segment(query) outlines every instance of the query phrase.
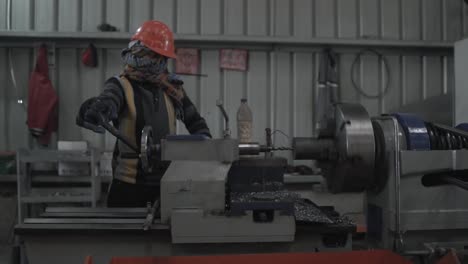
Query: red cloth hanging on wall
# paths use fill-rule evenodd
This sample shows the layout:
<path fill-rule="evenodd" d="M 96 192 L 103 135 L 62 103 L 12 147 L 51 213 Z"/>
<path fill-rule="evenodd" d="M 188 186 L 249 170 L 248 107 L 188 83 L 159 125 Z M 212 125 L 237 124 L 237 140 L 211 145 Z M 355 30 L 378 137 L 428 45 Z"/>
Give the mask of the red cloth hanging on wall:
<path fill-rule="evenodd" d="M 58 125 L 58 97 L 49 78 L 49 73 L 47 55 L 47 49 L 45 45 L 42 45 L 39 49 L 35 67 L 29 79 L 28 104 L 28 119 L 27 121 L 28 127 L 33 136 L 37 138 L 38 142 L 43 145 L 49 144 L 51 135 L 53 132 L 57 131 Z"/>

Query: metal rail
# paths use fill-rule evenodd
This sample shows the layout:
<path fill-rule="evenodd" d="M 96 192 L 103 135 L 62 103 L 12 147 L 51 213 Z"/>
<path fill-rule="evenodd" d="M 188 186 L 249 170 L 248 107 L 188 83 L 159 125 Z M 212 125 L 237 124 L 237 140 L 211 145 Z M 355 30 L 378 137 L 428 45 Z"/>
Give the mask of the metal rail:
<path fill-rule="evenodd" d="M 323 38 L 298 39 L 287 37 L 253 36 L 206 35 L 176 34 L 175 39 L 177 47 L 190 47 L 202 49 L 223 48 L 239 48 L 251 50 L 274 51 L 274 50 L 285 51 L 319 51 L 326 47 L 333 47 L 337 53 L 353 53 L 364 48 L 373 48 L 386 55 L 395 54 L 429 54 L 449 55 L 453 53 L 453 43 L 445 41 L 419 41 L 376 39 L 368 39 L 364 38 L 358 39 Z M 34 31 L 26 32 L 0 31 L 0 47 L 36 47 L 41 42 L 54 42 L 56 48 L 86 48 L 91 40 L 97 48 L 124 48 L 131 36 L 131 33 L 121 32 L 38 32 Z"/>
<path fill-rule="evenodd" d="M 442 178 L 444 179 L 443 180 L 450 184 L 454 185 L 468 191 L 468 182 L 463 181 L 452 176 L 446 176 Z"/>

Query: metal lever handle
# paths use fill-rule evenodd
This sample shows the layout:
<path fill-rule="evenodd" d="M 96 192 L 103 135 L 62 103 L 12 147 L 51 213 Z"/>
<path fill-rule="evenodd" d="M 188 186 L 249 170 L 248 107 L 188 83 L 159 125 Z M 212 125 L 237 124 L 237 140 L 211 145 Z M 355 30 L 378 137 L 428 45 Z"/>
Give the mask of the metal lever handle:
<path fill-rule="evenodd" d="M 223 115 L 224 119 L 225 119 L 225 123 L 224 136 L 226 138 L 230 137 L 229 121 L 229 117 L 223 106 L 223 104 L 221 100 L 217 100 L 217 104 L 216 102 L 217 108 L 218 106 L 220 110 Z"/>
<path fill-rule="evenodd" d="M 105 123 L 105 119 L 101 114 L 101 126 L 114 136 L 125 144 L 134 151 L 139 154 L 140 152 L 138 148 L 130 142 L 130 140 L 124 136 L 120 134 L 120 132 L 112 125 L 106 122 Z"/>

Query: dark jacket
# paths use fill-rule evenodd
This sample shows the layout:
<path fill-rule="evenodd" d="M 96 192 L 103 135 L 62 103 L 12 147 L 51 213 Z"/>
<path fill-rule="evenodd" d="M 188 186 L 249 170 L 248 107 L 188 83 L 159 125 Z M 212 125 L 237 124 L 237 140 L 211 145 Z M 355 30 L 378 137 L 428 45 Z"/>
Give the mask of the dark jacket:
<path fill-rule="evenodd" d="M 107 100 L 111 99 L 117 107 L 119 118 L 114 123 L 121 133 L 132 141 L 133 145 L 140 146 L 142 129 L 148 125 L 152 127 L 154 143 L 158 143 L 168 135 L 176 133 L 176 116 L 184 123 L 188 131 L 192 134 L 202 134 L 211 137 L 210 132 L 205 121 L 200 115 L 192 102 L 186 95 L 182 101 L 181 115 L 176 115 L 175 102 L 163 90 L 149 83 L 143 83 L 130 80 L 124 77 L 113 77 L 106 81 L 104 90 L 98 98 Z M 121 157 L 121 153 L 130 153 L 134 152 L 123 143 L 118 141 L 114 150 L 113 168 L 114 170 L 114 179 L 133 184 L 158 185 L 161 178 L 168 166 L 168 162 L 159 161 L 154 165 L 152 174 L 144 174 L 142 168 L 140 159 L 130 159 Z"/>

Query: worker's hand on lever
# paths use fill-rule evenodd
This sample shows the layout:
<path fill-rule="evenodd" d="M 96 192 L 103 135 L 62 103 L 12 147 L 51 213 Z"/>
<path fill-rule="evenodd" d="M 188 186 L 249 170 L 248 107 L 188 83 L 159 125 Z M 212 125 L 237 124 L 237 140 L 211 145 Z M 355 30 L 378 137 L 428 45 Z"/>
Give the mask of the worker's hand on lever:
<path fill-rule="evenodd" d="M 106 131 L 102 124 L 107 124 L 108 122 L 117 118 L 117 110 L 114 102 L 110 99 L 102 99 L 94 97 L 85 101 L 81 106 L 76 121 L 77 125 L 93 131 L 99 133 L 103 133 Z"/>

